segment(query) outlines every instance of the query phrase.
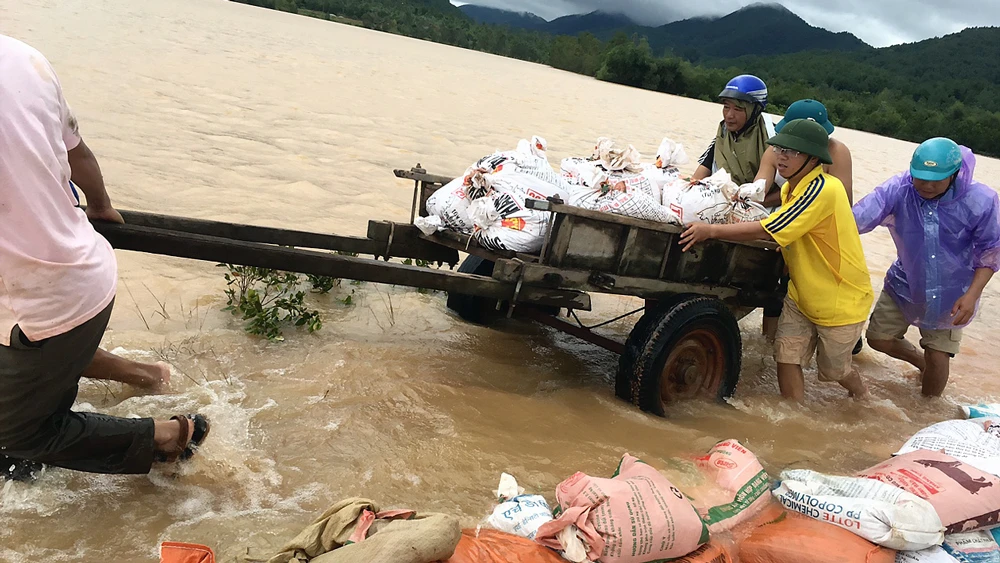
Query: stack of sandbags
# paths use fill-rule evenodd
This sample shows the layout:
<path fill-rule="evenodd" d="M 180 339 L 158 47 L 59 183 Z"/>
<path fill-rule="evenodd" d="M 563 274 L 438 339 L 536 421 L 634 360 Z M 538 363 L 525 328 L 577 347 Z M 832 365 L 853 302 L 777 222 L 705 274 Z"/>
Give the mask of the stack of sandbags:
<path fill-rule="evenodd" d="M 941 548 L 901 554 L 899 561 L 907 561 L 924 563 L 987 562 L 995 563 L 1000 560 L 1000 548 L 989 532 L 996 529 L 1000 515 L 1000 479 L 995 475 L 980 470 L 976 466 L 936 450 L 915 449 L 860 473 L 863 477 L 895 486 L 924 499 L 933 506 L 947 532 Z M 910 449 L 916 445 L 937 446 L 929 440 L 928 428 L 917 435 L 921 439 L 909 441 L 905 449 Z M 942 427 L 938 426 L 933 433 L 939 433 Z"/>
<path fill-rule="evenodd" d="M 569 183 L 549 165 L 546 154 L 547 145 L 545 139 L 536 135 L 530 141 L 522 139 L 514 151 L 497 151 L 480 159 L 466 170 L 463 176 L 453 180 L 430 196 L 425 203 L 429 216 L 416 219 L 415 223 L 426 235 L 446 228 L 477 237 L 488 249 L 533 252 L 540 248 L 547 223 L 547 216 L 525 209 L 525 201 L 530 198 L 541 199 L 551 196 L 565 198 L 568 194 Z M 473 202 L 480 199 L 489 200 L 473 208 Z"/>
<path fill-rule="evenodd" d="M 565 159 L 562 164 L 563 175 L 572 183 L 569 193 L 568 203 L 578 207 L 646 220 L 668 223 L 679 224 L 678 219 L 661 204 L 660 171 L 653 175 L 644 170 L 639 153 L 632 145 L 623 146 L 614 144 L 602 138 L 595 147 L 596 159 Z"/>

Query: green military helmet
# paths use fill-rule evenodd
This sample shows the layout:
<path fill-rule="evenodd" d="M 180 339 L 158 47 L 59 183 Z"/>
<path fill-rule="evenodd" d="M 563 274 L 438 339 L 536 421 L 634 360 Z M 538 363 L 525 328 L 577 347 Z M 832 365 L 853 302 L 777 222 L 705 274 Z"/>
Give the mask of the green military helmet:
<path fill-rule="evenodd" d="M 782 120 L 775 125 L 776 132 L 780 133 L 786 124 L 792 121 L 799 119 L 808 119 L 816 122 L 823 126 L 828 134 L 832 134 L 835 128 L 829 119 L 828 111 L 824 104 L 815 100 L 809 99 L 803 99 L 795 102 L 789 106 Z"/>
<path fill-rule="evenodd" d="M 825 128 L 817 122 L 806 119 L 797 119 L 786 124 L 778 134 L 767 141 L 768 144 L 796 151 L 819 158 L 820 162 L 827 164 L 832 164 L 832 159 L 829 152 L 829 136 Z"/>
<path fill-rule="evenodd" d="M 912 178 L 928 181 L 938 181 L 946 179 L 958 172 L 962 165 L 962 154 L 959 145 L 950 139 L 941 137 L 927 140 L 920 144 L 914 152 L 911 160 L 910 171 Z"/>

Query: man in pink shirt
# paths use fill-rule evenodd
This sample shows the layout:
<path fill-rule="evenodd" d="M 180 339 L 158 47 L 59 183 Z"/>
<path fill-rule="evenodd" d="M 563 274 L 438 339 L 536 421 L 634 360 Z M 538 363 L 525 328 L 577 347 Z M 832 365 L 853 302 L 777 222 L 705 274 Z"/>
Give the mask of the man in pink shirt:
<path fill-rule="evenodd" d="M 208 419 L 200 415 L 175 416 L 167 420 L 117 418 L 99 414 L 72 412 L 80 378 L 92 362 L 110 318 L 116 291 L 117 267 L 114 252 L 106 240 L 94 231 L 88 219 L 124 222 L 110 202 L 96 158 L 80 137 L 75 117 L 63 97 L 60 83 L 50 64 L 38 51 L 15 39 L 0 34 L 0 456 L 97 473 L 147 473 L 154 461 L 172 461 L 189 458 L 209 433 Z M 70 180 L 85 193 L 88 205 L 86 214 L 77 207 Z"/>

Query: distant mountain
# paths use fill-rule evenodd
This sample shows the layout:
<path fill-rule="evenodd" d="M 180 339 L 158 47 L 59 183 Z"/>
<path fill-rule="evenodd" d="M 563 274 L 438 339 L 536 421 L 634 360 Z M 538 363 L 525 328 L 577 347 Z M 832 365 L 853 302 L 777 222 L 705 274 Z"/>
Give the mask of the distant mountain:
<path fill-rule="evenodd" d="M 873 49 L 854 35 L 846 32 L 836 33 L 810 25 L 788 9 L 778 4 L 754 4 L 722 17 L 701 17 L 677 21 L 658 27 L 643 26 L 624 15 L 602 11 L 564 16 L 548 22 L 534 14 L 514 12 L 482 6 L 467 4 L 458 9 L 477 22 L 506 25 L 516 28 L 545 32 L 554 35 L 577 35 L 586 31 L 605 41 L 619 32 L 646 37 L 657 56 L 668 50 L 692 60 L 711 59 L 729 59 L 749 55 L 767 56 L 815 50 L 846 51 L 862 51 Z"/>
<path fill-rule="evenodd" d="M 734 58 L 746 55 L 774 55 L 816 50 L 847 51 L 857 51 L 874 49 L 848 32 L 836 33 L 810 25 L 801 18 L 783 6 L 775 4 L 754 4 L 720 18 L 696 18 L 679 21 L 664 25 L 647 34 L 651 47 L 657 52 L 669 49 L 690 59 L 709 58 Z"/>
<path fill-rule="evenodd" d="M 590 13 L 564 16 L 553 20 L 540 29 L 554 35 L 577 35 L 584 32 L 588 32 L 599 37 L 608 37 L 620 29 L 639 28 L 637 24 L 627 16 L 600 11 L 595 11 Z"/>
<path fill-rule="evenodd" d="M 550 22 L 534 14 L 526 12 L 517 12 L 471 4 L 466 4 L 459 7 L 460 11 L 470 18 L 479 23 L 497 25 L 504 25 L 516 28 L 534 30 L 540 30 Z"/>

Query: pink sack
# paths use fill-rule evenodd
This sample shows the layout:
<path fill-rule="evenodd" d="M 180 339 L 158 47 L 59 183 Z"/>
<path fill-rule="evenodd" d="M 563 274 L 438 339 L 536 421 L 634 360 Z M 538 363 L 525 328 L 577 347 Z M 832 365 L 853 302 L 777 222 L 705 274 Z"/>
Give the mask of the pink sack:
<path fill-rule="evenodd" d="M 943 453 L 932 451 L 916 451 L 895 457 L 881 464 L 860 473 L 859 476 L 874 479 L 896 486 L 927 500 L 936 510 L 948 534 L 996 527 L 1000 518 L 1000 479 Z"/>
<path fill-rule="evenodd" d="M 557 487 L 556 498 L 561 513 L 556 519 L 541 526 L 536 536 L 536 542 L 557 549 L 564 549 L 557 536 L 567 527 L 575 525 L 587 548 L 587 559 L 604 563 L 638 563 L 682 557 L 691 553 L 709 541 L 709 531 L 694 508 L 682 493 L 657 471 L 636 458 L 626 454 L 612 479 L 596 478 L 578 472 Z"/>
<path fill-rule="evenodd" d="M 707 480 L 706 484 L 686 491 L 712 534 L 727 531 L 752 518 L 771 502 L 769 477 L 755 455 L 736 440 L 726 440 L 717 444 L 704 456 L 696 460 L 699 469 Z"/>

